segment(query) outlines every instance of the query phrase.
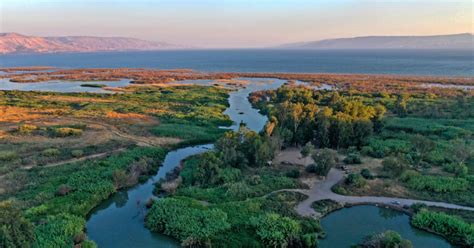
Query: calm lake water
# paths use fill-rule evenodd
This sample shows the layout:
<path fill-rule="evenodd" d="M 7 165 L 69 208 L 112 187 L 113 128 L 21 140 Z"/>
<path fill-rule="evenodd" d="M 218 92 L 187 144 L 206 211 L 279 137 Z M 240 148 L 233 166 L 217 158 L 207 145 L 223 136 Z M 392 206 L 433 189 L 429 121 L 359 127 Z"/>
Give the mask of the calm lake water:
<path fill-rule="evenodd" d="M 360 243 L 365 236 L 390 230 L 398 232 L 403 238 L 411 241 L 414 247 L 419 248 L 448 248 L 452 246 L 441 237 L 412 227 L 409 223 L 409 216 L 401 212 L 389 209 L 381 208 L 373 206 L 356 206 L 349 208 L 345 208 L 329 214 L 321 220 L 321 224 L 327 235 L 326 239 L 320 240 L 320 247 L 325 248 L 331 248 L 348 247 Z"/>
<path fill-rule="evenodd" d="M 416 75 L 461 76 L 474 77 L 474 50 L 465 51 L 459 50 L 294 50 L 246 49 L 244 50 L 202 50 L 135 52 L 85 53 L 20 55 L 0 55 L 0 67 L 25 66 L 51 66 L 67 68 L 124 67 L 159 68 L 163 69 L 188 68 L 203 71 L 261 72 L 293 72 L 387 74 Z"/>

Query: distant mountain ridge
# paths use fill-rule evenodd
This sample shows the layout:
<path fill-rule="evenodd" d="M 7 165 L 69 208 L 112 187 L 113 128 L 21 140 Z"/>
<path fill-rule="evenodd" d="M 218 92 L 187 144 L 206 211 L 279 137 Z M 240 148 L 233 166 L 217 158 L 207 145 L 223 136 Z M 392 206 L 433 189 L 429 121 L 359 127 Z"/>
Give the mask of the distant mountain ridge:
<path fill-rule="evenodd" d="M 71 52 L 84 52 L 107 51 L 128 51 L 135 50 L 139 51 L 154 50 L 179 49 L 187 48 L 188 47 L 161 42 L 158 42 L 142 40 L 133 38 L 115 37 L 74 36 L 50 37 L 27 36 L 15 33 L 0 33 L 0 54 L 21 53 L 48 53 Z"/>
<path fill-rule="evenodd" d="M 474 36 L 470 33 L 464 33 L 460 34 L 443 35 L 421 36 L 369 36 L 348 38 L 328 39 L 324 40 L 285 44 L 278 47 L 279 48 L 302 49 L 474 49 Z"/>

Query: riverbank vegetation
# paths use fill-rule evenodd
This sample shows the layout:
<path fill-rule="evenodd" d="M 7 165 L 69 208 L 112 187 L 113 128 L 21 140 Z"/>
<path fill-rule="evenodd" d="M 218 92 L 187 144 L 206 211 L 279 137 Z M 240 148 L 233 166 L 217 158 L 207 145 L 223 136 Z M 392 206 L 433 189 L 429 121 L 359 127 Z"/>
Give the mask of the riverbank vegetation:
<path fill-rule="evenodd" d="M 324 176 L 342 160 L 349 176 L 333 189 L 339 194 L 392 196 L 441 201 L 473 206 L 474 174 L 474 110 L 473 91 L 436 87 L 436 84 L 460 86 L 474 85 L 473 79 L 359 75 L 219 73 L 200 73 L 189 70 L 93 69 L 30 71 L 20 74 L 0 76 L 18 82 L 40 82 L 52 80 L 89 81 L 113 81 L 127 78 L 134 82 L 115 94 L 0 91 L 0 212 L 12 218 L 8 220 L 1 219 L 1 244 L 10 247 L 22 246 L 47 247 L 73 246 L 94 247 L 84 233 L 85 218 L 92 209 L 115 192 L 133 185 L 155 172 L 169 149 L 185 145 L 217 141 L 214 150 L 187 159 L 181 169 L 170 176 L 169 181 L 158 184 L 156 191 L 168 197 L 152 203 L 146 218 L 146 226 L 152 230 L 175 237 L 185 246 L 241 247 L 243 243 L 252 247 L 314 247 L 324 234 L 317 220 L 299 216 L 293 208 L 306 197 L 299 193 L 278 191 L 308 187 L 300 179 L 301 175 Z M 203 79 L 229 85 L 228 79 L 238 77 L 268 77 L 305 81 L 307 87 L 290 83 L 276 90 L 251 93 L 249 100 L 270 118 L 261 134 L 241 128 L 239 132 L 225 132 L 218 126 L 228 126 L 232 122 L 222 113 L 228 105 L 227 98 L 229 90 L 222 87 L 181 86 L 173 83 L 178 80 Z M 421 210 L 413 217 L 412 225 L 442 234 L 455 244 L 472 244 L 472 225 L 468 215 L 462 221 L 448 213 L 439 214 L 437 210 Z M 273 158 L 278 150 L 295 146 L 305 146 L 304 156 L 313 158 L 315 163 L 305 168 L 291 164 L 272 164 Z M 327 200 L 312 206 L 322 212 L 331 211 L 335 204 Z M 401 241 L 396 235 L 385 234 L 379 236 Z M 312 89 L 324 84 L 334 91 Z"/>
<path fill-rule="evenodd" d="M 255 133 L 242 126 L 239 132 L 228 132 L 215 143 L 215 150 L 191 158 L 186 161 L 178 176 L 180 183 L 177 188 L 172 190 L 167 198 L 155 202 L 146 217 L 146 224 L 151 230 L 166 234 L 176 238 L 185 246 L 239 247 L 245 246 L 258 247 L 271 247 L 275 246 L 290 247 L 315 247 L 318 237 L 323 234 L 318 222 L 312 219 L 299 216 L 294 209 L 297 203 L 305 198 L 302 194 L 291 192 L 271 193 L 282 189 L 302 187 L 288 169 L 275 167 L 271 163 L 274 153 L 280 147 L 280 140 Z"/>
<path fill-rule="evenodd" d="M 231 123 L 223 113 L 227 105 L 227 89 L 211 87 L 189 86 L 166 87 L 138 87 L 132 92 L 117 94 L 65 93 L 0 91 L 1 127 L 3 137 L 0 143 L 0 179 L 1 220 L 0 243 L 2 247 L 70 247 L 74 246 L 95 247 L 94 243 L 88 240 L 84 230 L 87 216 L 93 208 L 119 190 L 132 186 L 154 174 L 170 148 L 186 144 L 214 140 L 224 134 L 217 126 Z"/>
<path fill-rule="evenodd" d="M 474 223 L 469 223 L 456 216 L 450 215 L 440 212 L 431 211 L 427 209 L 423 208 L 416 213 L 411 219 L 411 224 L 416 227 L 422 229 L 437 233 L 447 238 L 451 243 L 465 247 L 472 247 L 474 244 Z"/>
<path fill-rule="evenodd" d="M 348 176 L 333 189 L 337 194 L 390 196 L 448 202 L 474 207 L 474 199 L 472 193 L 474 186 L 474 138 L 474 100 L 468 93 L 460 91 L 453 95 L 445 94 L 437 95 L 430 91 L 421 92 L 402 89 L 395 91 L 377 92 L 352 90 L 326 91 L 316 91 L 308 87 L 289 84 L 276 90 L 256 92 L 250 96 L 250 101 L 271 119 L 264 130 L 268 135 L 281 137 L 284 146 L 303 146 L 304 151 L 309 145 L 318 148 L 319 153 L 326 148 L 334 149 L 344 156 L 344 169 L 348 171 Z M 316 171 L 318 164 L 327 160 L 318 157 L 313 153 L 314 165 L 308 166 L 308 170 Z M 323 213 L 327 208 L 325 202 L 315 203 L 314 207 Z M 457 239 L 447 238 L 453 243 L 466 245 L 466 238 L 461 242 Z M 436 224 L 444 228 L 451 229 L 446 222 Z"/>

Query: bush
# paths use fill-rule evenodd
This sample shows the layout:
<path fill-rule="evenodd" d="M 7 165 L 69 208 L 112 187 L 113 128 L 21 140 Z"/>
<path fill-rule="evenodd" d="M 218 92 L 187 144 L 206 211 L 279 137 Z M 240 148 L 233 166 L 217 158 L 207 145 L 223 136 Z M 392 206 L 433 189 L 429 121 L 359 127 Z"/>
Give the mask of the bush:
<path fill-rule="evenodd" d="M 365 186 L 367 183 L 365 179 L 359 174 L 356 174 L 352 173 L 345 179 L 345 183 L 348 185 L 353 186 L 357 188 L 359 188 Z"/>
<path fill-rule="evenodd" d="M 311 164 L 307 166 L 306 165 L 305 171 L 309 173 L 316 173 L 317 169 L 317 168 L 316 164 Z"/>
<path fill-rule="evenodd" d="M 52 128 L 51 127 L 50 132 L 53 137 L 65 137 L 74 136 L 78 136 L 82 135 L 83 131 L 82 129 L 67 127 L 60 127 L 56 128 Z"/>
<path fill-rule="evenodd" d="M 64 196 L 68 194 L 72 189 L 67 185 L 63 185 L 65 184 L 61 185 L 60 186 L 56 192 L 56 195 L 60 196 Z"/>
<path fill-rule="evenodd" d="M 396 157 L 388 157 L 382 161 L 383 170 L 393 177 L 399 177 L 408 167 L 405 162 L 401 159 Z"/>
<path fill-rule="evenodd" d="M 60 155 L 60 151 L 58 149 L 54 148 L 50 148 L 43 150 L 41 153 L 42 156 L 47 157 L 56 157 Z"/>
<path fill-rule="evenodd" d="M 443 213 L 438 212 L 430 211 L 426 209 L 421 209 L 417 214 L 413 216 L 411 220 L 411 224 L 419 228 L 433 231 L 441 234 L 453 243 L 458 245 L 462 245 L 468 247 L 472 247 L 474 244 L 474 224 L 470 224 L 465 222 L 460 218 Z"/>
<path fill-rule="evenodd" d="M 18 157 L 17 153 L 13 151 L 0 151 L 0 161 L 11 161 L 17 159 Z"/>
<path fill-rule="evenodd" d="M 21 124 L 18 128 L 18 133 L 24 135 L 28 135 L 32 133 L 33 132 L 39 128 L 35 125 L 29 124 Z"/>
<path fill-rule="evenodd" d="M 443 170 L 447 172 L 452 173 L 459 177 L 463 177 L 467 175 L 468 173 L 468 168 L 464 163 L 460 162 L 453 162 L 455 163 L 451 163 L 443 165 Z"/>
<path fill-rule="evenodd" d="M 294 178 L 299 178 L 300 176 L 300 171 L 297 169 L 293 169 L 289 171 L 286 174 L 287 177 Z"/>
<path fill-rule="evenodd" d="M 84 154 L 83 150 L 72 150 L 71 152 L 71 156 L 76 157 L 74 158 L 82 157 Z"/>
<path fill-rule="evenodd" d="M 374 177 L 371 173 L 369 169 L 365 168 L 363 169 L 362 169 L 360 173 L 362 177 L 366 178 L 364 179 L 369 179 L 369 180 L 374 178 Z"/>
<path fill-rule="evenodd" d="M 343 162 L 347 164 L 361 164 L 361 158 L 359 153 L 352 153 L 348 154 L 344 159 Z"/>

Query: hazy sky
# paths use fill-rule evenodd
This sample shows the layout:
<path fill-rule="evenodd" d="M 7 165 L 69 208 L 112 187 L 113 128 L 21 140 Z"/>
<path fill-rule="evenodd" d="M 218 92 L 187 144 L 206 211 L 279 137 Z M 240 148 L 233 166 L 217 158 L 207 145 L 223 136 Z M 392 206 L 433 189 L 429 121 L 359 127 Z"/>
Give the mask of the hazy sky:
<path fill-rule="evenodd" d="M 474 19 L 473 12 L 474 0 L 293 0 L 157 0 L 153 1 L 134 0 L 0 0 L 0 32 L 16 32 L 31 35 L 51 36 L 68 35 L 121 36 L 205 47 L 250 47 L 267 46 L 284 43 L 332 38 L 371 35 L 423 35 L 473 32 Z"/>

